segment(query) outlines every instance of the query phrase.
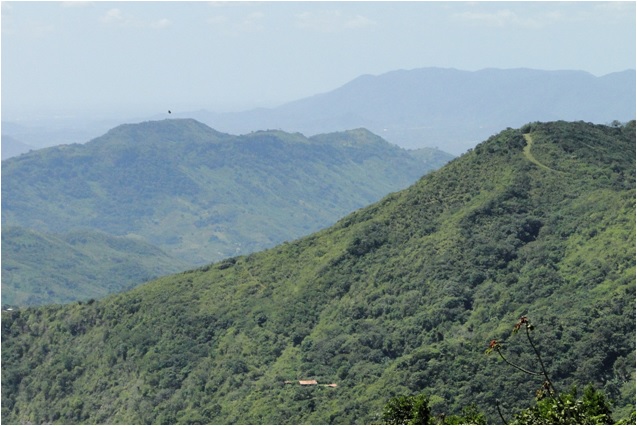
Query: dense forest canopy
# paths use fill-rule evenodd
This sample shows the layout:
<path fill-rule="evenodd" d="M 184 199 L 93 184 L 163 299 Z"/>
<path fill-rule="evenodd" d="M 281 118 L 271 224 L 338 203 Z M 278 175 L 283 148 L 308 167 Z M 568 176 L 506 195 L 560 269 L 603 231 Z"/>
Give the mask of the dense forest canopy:
<path fill-rule="evenodd" d="M 605 126 L 581 122 L 530 123 L 519 129 L 506 129 L 406 189 L 347 216 L 330 228 L 255 254 L 233 257 L 201 268 L 155 280 L 130 291 L 93 302 L 25 309 L 2 313 L 2 422 L 10 423 L 144 423 L 360 424 L 379 423 L 386 403 L 394 396 L 426 393 L 432 413 L 456 413 L 473 404 L 484 412 L 489 423 L 501 423 L 495 408 L 498 399 L 503 410 L 514 412 L 530 405 L 541 382 L 484 353 L 492 339 L 498 339 L 518 363 L 533 366 L 536 361 L 519 339 L 511 339 L 511 324 L 527 314 L 538 329 L 537 344 L 556 388 L 593 385 L 613 401 L 614 418 L 629 417 L 635 406 L 635 121 L 623 125 Z M 299 380 L 315 380 L 317 385 L 300 385 Z"/>

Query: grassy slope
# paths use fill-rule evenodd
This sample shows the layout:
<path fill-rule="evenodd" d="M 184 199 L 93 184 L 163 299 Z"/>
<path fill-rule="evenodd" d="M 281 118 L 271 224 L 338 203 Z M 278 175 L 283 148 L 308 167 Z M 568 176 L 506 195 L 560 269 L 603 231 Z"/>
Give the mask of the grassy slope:
<path fill-rule="evenodd" d="M 450 161 L 454 158 L 452 155 L 439 150 L 436 148 L 425 147 L 425 148 L 414 149 L 408 150 L 409 153 L 416 158 L 417 158 L 426 163 L 441 164 L 445 164 Z"/>
<path fill-rule="evenodd" d="M 495 421 L 494 400 L 500 399 L 508 410 L 527 405 L 539 383 L 483 354 L 490 338 L 506 340 L 507 349 L 523 362 L 533 362 L 518 340 L 509 338 L 512 325 L 520 315 L 527 314 L 537 327 L 539 345 L 558 388 L 595 382 L 615 401 L 618 416 L 634 406 L 635 292 L 635 122 L 622 129 L 576 123 L 532 124 L 520 130 L 506 130 L 407 189 L 346 217 L 327 230 L 250 256 L 233 258 L 196 270 L 164 278 L 92 304 L 39 308 L 3 314 L 3 387 L 2 422 L 173 423 L 368 423 L 376 421 L 384 403 L 395 394 L 425 391 L 431 395 L 435 412 L 456 412 L 473 401 Z M 288 386 L 282 381 L 310 378 L 340 385 L 336 388 Z M 537 167 L 525 157 L 523 132 L 532 134 L 534 159 L 561 173 Z"/>

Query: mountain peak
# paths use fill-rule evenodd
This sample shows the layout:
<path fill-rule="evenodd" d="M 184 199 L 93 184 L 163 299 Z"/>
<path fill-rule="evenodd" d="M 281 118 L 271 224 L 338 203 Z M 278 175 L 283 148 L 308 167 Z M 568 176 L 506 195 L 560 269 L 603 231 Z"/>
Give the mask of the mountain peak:
<path fill-rule="evenodd" d="M 95 139 L 90 142 L 128 138 L 132 140 L 151 140 L 155 142 L 174 142 L 212 140 L 220 139 L 228 135 L 219 132 L 196 120 L 187 118 L 179 118 L 175 119 L 165 119 L 161 120 L 122 124 L 110 130 L 103 136 Z"/>

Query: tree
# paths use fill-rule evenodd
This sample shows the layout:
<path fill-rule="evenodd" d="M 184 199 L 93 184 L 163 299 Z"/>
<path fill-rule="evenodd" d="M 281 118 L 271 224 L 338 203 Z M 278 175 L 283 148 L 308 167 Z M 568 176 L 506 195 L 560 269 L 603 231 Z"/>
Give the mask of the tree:
<path fill-rule="evenodd" d="M 431 415 L 429 405 L 429 398 L 424 394 L 407 396 L 400 395 L 389 400 L 385 406 L 383 411 L 382 420 L 384 424 L 395 425 L 424 425 L 431 424 Z"/>

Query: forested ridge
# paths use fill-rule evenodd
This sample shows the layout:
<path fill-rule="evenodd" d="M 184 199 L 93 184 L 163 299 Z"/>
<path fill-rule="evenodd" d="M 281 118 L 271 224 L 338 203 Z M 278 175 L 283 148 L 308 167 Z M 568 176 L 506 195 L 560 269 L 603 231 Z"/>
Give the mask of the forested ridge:
<path fill-rule="evenodd" d="M 446 163 L 453 156 L 433 149 L 413 155 L 362 129 L 306 137 L 277 130 L 255 132 L 239 136 L 220 133 L 193 119 L 159 121 L 122 125 L 85 144 L 64 145 L 35 151 L 2 162 L 3 303 L 20 306 L 86 300 L 135 285 L 154 277 L 187 269 L 239 254 L 248 254 L 316 231 L 332 224 L 349 212 L 378 200 L 390 192 L 406 188 L 425 173 Z M 107 254 L 111 250 L 105 242 L 105 235 L 129 238 L 126 245 L 119 239 L 119 246 L 132 251 Z M 77 233 L 92 234 L 80 253 L 67 240 Z M 157 247 L 154 253 L 142 247 L 143 242 Z"/>
<path fill-rule="evenodd" d="M 526 315 L 540 331 L 536 341 L 556 388 L 593 384 L 613 401 L 613 419 L 628 417 L 635 409 L 635 121 L 623 125 L 605 126 L 579 122 L 530 123 L 519 129 L 506 129 L 408 188 L 347 216 L 330 228 L 252 255 L 229 258 L 201 268 L 149 282 L 130 291 L 93 302 L 25 309 L 2 313 L 2 423 L 87 423 L 360 424 L 379 423 L 384 405 L 394 396 L 427 393 L 433 413 L 458 413 L 472 403 L 486 413 L 489 423 L 499 423 L 496 399 L 508 414 L 529 406 L 541 382 L 484 353 L 492 340 L 500 340 L 517 363 L 534 365 L 535 359 L 518 340 L 510 338 L 511 324 Z M 316 380 L 319 385 L 299 385 L 298 380 Z"/>
<path fill-rule="evenodd" d="M 377 200 L 388 193 L 407 187 L 428 171 L 437 168 L 452 157 L 434 158 L 426 164 L 364 129 L 311 137 L 274 130 L 256 132 L 239 136 L 220 133 L 194 120 L 184 119 L 121 125 L 85 144 L 66 145 L 38 150 L 3 162 L 2 173 L 3 225 L 22 226 L 45 232 L 63 233 L 80 228 L 96 230 L 119 236 L 130 235 L 138 236 L 191 264 L 203 264 L 234 255 L 248 253 L 299 237 L 332 224 L 343 215 Z"/>

